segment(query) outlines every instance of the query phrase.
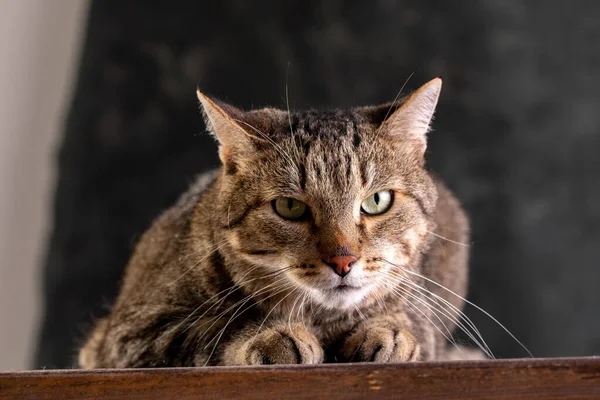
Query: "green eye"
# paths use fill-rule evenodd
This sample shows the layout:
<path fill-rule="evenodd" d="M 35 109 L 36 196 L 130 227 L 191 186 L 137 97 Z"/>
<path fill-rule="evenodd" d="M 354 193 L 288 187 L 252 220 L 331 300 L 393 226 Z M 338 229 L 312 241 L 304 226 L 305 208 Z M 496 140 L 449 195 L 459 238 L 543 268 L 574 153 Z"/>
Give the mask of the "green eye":
<path fill-rule="evenodd" d="M 306 204 L 296 199 L 288 197 L 277 197 L 273 202 L 273 207 L 276 213 L 280 216 L 285 219 L 292 220 L 297 220 L 302 218 L 306 213 L 308 208 Z"/>
<path fill-rule="evenodd" d="M 363 201 L 361 205 L 361 211 L 366 214 L 371 215 L 377 215 L 382 214 L 388 211 L 392 205 L 393 199 L 393 192 L 389 190 L 383 190 L 385 191 L 380 191 L 373 194 Z"/>

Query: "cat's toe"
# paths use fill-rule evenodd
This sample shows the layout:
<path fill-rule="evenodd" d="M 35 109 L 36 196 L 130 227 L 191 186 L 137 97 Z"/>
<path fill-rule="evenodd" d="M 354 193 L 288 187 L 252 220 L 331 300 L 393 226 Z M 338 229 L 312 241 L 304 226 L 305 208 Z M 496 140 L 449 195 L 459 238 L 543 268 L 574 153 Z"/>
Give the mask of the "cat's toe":
<path fill-rule="evenodd" d="M 414 361 L 418 360 L 419 354 L 419 346 L 413 335 L 404 329 L 385 326 L 370 326 L 365 324 L 355 329 L 345 342 L 342 350 L 344 358 L 349 361 L 358 362 L 401 362 Z"/>
<path fill-rule="evenodd" d="M 315 336 L 303 327 L 299 326 L 292 326 L 292 330 L 288 327 L 271 328 L 248 340 L 245 350 L 244 360 L 246 364 L 253 365 L 284 364 L 317 364 L 323 362 L 323 349 Z"/>

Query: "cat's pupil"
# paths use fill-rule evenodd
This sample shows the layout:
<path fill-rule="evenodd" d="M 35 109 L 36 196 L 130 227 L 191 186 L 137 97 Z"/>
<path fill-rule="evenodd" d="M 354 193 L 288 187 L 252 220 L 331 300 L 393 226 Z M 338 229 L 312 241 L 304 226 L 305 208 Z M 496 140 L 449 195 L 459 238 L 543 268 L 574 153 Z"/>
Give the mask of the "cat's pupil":
<path fill-rule="evenodd" d="M 377 193 L 375 193 L 373 198 L 376 205 L 379 205 L 379 194 Z"/>
<path fill-rule="evenodd" d="M 288 198 L 287 205 L 288 209 L 291 210 L 292 210 L 294 202 L 295 201 L 291 198 Z"/>

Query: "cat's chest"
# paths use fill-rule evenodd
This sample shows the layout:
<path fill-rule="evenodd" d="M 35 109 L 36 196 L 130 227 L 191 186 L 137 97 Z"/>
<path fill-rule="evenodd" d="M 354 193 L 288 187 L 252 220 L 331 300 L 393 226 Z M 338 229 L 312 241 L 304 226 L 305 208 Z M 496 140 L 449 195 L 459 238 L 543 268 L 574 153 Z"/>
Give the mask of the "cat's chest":
<path fill-rule="evenodd" d="M 313 316 L 312 323 L 320 340 L 325 344 L 334 342 L 345 336 L 349 332 L 353 330 L 360 321 L 360 317 L 350 312 L 346 313 L 338 311 L 326 311 Z"/>

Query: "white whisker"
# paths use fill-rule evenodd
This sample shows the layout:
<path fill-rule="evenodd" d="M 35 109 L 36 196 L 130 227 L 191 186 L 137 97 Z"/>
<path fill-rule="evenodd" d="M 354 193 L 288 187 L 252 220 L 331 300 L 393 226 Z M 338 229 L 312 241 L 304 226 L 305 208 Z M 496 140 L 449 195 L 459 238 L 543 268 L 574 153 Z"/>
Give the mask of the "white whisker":
<path fill-rule="evenodd" d="M 293 290 L 277 302 L 270 310 L 263 319 L 261 323 L 257 329 L 256 332 L 253 337 L 253 340 L 257 337 L 264 324 L 273 311 L 288 297 L 294 292 L 295 288 Z"/>
<path fill-rule="evenodd" d="M 302 294 L 302 291 L 299 296 L 296 297 L 296 299 L 293 304 L 289 313 L 287 324 L 288 324 L 289 331 L 293 338 L 297 341 L 298 341 L 293 332 L 292 325 L 292 319 L 293 311 L 296 305 L 300 299 Z"/>
<path fill-rule="evenodd" d="M 387 263 L 401 269 L 405 272 L 414 275 L 431 283 L 453 295 L 460 299 L 466 303 L 472 306 L 484 314 L 493 321 L 499 326 L 517 343 L 528 353 L 530 357 L 534 357 L 533 356 L 526 346 L 525 346 L 502 324 L 494 317 L 486 311 L 480 307 L 437 282 L 427 277 L 396 264 L 390 262 L 386 260 L 381 260 Z"/>
<path fill-rule="evenodd" d="M 428 315 L 427 315 L 418 307 L 410 300 L 403 294 L 409 295 L 409 292 L 402 290 L 398 288 L 394 288 L 394 293 L 398 296 L 402 298 L 412 309 L 418 312 L 425 317 L 436 330 L 451 343 L 458 349 L 455 341 L 446 325 L 444 324 L 436 313 L 432 311 L 434 315 L 438 318 L 448 333 L 447 335 L 434 323 Z M 417 297 L 411 294 L 413 298 L 414 298 L 424 304 L 427 308 L 431 310 L 431 308 Z"/>
<path fill-rule="evenodd" d="M 440 313 L 454 323 L 459 328 L 490 358 L 494 359 L 495 357 L 479 332 L 472 322 L 460 310 L 456 309 L 458 312 L 458 318 L 451 314 L 436 301 L 436 303 L 440 308 L 436 307 L 432 304 L 427 303 L 424 299 L 415 296 L 408 292 L 404 292 L 414 298 L 431 310 L 452 338 L 451 341 L 447 336 L 446 338 L 456 347 L 455 341 L 448 327 L 436 313 Z M 400 280 L 400 283 L 415 288 L 424 294 L 438 296 L 408 279 L 395 275 L 396 278 Z M 469 326 L 475 333 L 473 333 L 466 328 L 460 319 L 465 319 L 465 320 Z M 454 307 L 454 306 L 447 302 L 449 306 Z M 394 274 L 391 270 L 389 273 Z M 478 338 L 475 337 L 476 334 Z M 459 351 L 461 350 L 457 347 Z"/>
<path fill-rule="evenodd" d="M 294 138 L 294 143 L 296 143 L 295 138 L 295 134 L 293 130 L 291 116 L 289 101 L 288 77 L 289 68 L 289 62 L 286 71 L 285 97 L 287 112 L 290 131 L 290 133 L 293 140 Z M 299 163 L 301 162 L 301 158 L 299 150 L 296 146 L 292 146 L 296 157 L 297 162 Z"/>
<path fill-rule="evenodd" d="M 242 286 L 257 280 L 266 278 L 281 273 L 293 267 L 288 267 L 282 268 L 274 272 L 269 273 L 243 282 L 243 280 L 246 276 L 261 266 L 255 265 L 251 268 L 241 277 L 242 281 L 237 284 L 227 289 L 225 289 L 214 295 L 199 306 L 182 321 L 177 325 L 174 329 L 178 328 L 207 303 L 224 292 L 228 293 L 218 301 L 214 303 L 206 310 L 199 316 L 198 316 L 192 324 L 181 333 L 185 332 L 193 326 L 205 316 L 209 311 L 215 307 L 219 307 L 223 304 L 227 297 L 237 290 L 241 289 Z"/>
<path fill-rule="evenodd" d="M 437 233 L 427 230 L 426 232 L 436 237 L 454 244 L 459 245 L 465 247 L 470 247 L 470 244 L 458 242 L 443 236 Z"/>
<path fill-rule="evenodd" d="M 357 305 L 354 305 L 355 310 L 358 314 L 362 321 L 367 321 L 367 319 L 365 315 L 362 312 Z"/>
<path fill-rule="evenodd" d="M 412 281 L 411 279 L 400 276 L 396 274 L 398 279 L 400 279 L 402 283 L 407 284 L 428 295 L 434 296 L 437 305 L 441 307 L 440 312 L 451 321 L 467 335 L 488 357 L 494 359 L 495 357 L 479 331 L 468 316 L 449 302 L 436 294 L 421 286 Z M 443 307 L 443 305 L 448 306 L 457 316 L 450 314 L 448 310 Z M 468 329 L 461 321 L 464 320 L 468 327 Z M 439 301 L 441 301 L 445 304 L 440 304 Z M 469 327 L 472 331 L 468 330 Z"/>
<path fill-rule="evenodd" d="M 266 141 L 272 145 L 279 153 L 290 161 L 291 165 L 295 165 L 296 164 L 292 158 L 289 155 L 283 148 L 264 133 L 253 126 L 244 121 L 236 119 L 233 120 L 236 122 L 241 123 L 245 125 L 253 130 L 257 133 Z"/>
<path fill-rule="evenodd" d="M 240 289 L 240 286 L 234 285 L 221 291 L 212 296 L 201 304 L 195 309 L 184 319 L 180 323 L 173 327 L 170 331 L 175 331 L 197 312 L 208 303 L 219 296 L 225 292 L 228 293 L 216 302 L 211 305 L 199 318 L 201 318 L 207 313 L 214 307 L 218 304 L 224 302 L 224 300 L 236 290 Z M 242 279 L 256 269 L 259 266 L 255 266 L 247 271 L 242 277 Z M 255 280 L 256 278 L 249 281 Z"/>
<path fill-rule="evenodd" d="M 199 340 L 225 315 L 239 304 L 243 302 L 246 303 L 253 297 L 263 293 L 268 290 L 273 286 L 285 282 L 286 278 L 282 277 L 251 294 L 246 296 L 245 297 L 229 307 L 214 318 L 207 321 L 196 328 L 202 327 L 207 323 L 213 320 L 215 321 L 207 328 L 203 334 L 198 337 Z M 197 324 L 206 313 L 205 313 L 199 317 L 189 326 L 182 332 L 184 332 Z M 281 273 L 290 267 L 280 269 L 277 273 Z"/>
<path fill-rule="evenodd" d="M 227 240 L 223 240 L 215 245 L 215 247 L 207 253 L 195 263 L 190 267 L 183 272 L 180 276 L 166 286 L 171 286 L 173 285 L 186 275 L 192 270 L 205 260 L 209 258 L 211 255 L 220 250 L 223 245 L 227 242 Z"/>
<path fill-rule="evenodd" d="M 384 125 L 391 112 L 405 87 L 408 83 L 414 74 L 414 72 L 412 72 L 405 81 L 398 92 L 388 110 L 381 124 L 378 128 L 376 132 L 375 138 L 376 140 L 379 136 L 380 132 Z M 375 143 L 377 142 L 375 141 L 371 142 L 373 143 L 371 147 L 370 148 L 370 152 L 371 154 L 376 147 Z"/>
<path fill-rule="evenodd" d="M 271 298 L 284 291 L 291 287 L 291 284 L 277 286 L 271 294 L 257 302 L 250 305 L 240 312 L 240 310 L 250 301 L 254 299 L 250 296 L 243 302 L 230 317 L 227 322 L 224 326 L 219 332 L 217 341 L 218 341 L 226 329 L 233 320 L 251 308 L 259 305 Z M 215 336 L 205 345 L 205 349 L 214 341 L 217 336 Z M 290 291 L 284 298 L 290 295 Z"/>
<path fill-rule="evenodd" d="M 217 347 L 220 340 L 225 332 L 226 329 L 233 320 L 238 317 L 251 308 L 259 305 L 267 300 L 288 289 L 291 287 L 291 283 L 287 285 L 282 287 L 281 286 L 273 293 L 260 301 L 256 303 L 251 305 L 238 313 L 238 312 L 247 302 L 245 302 L 237 309 L 217 335 L 216 335 L 205 345 L 204 350 L 216 339 L 215 343 L 206 361 L 205 366 L 207 365 L 209 361 Z M 281 301 L 291 294 L 293 292 L 289 292 Z"/>

